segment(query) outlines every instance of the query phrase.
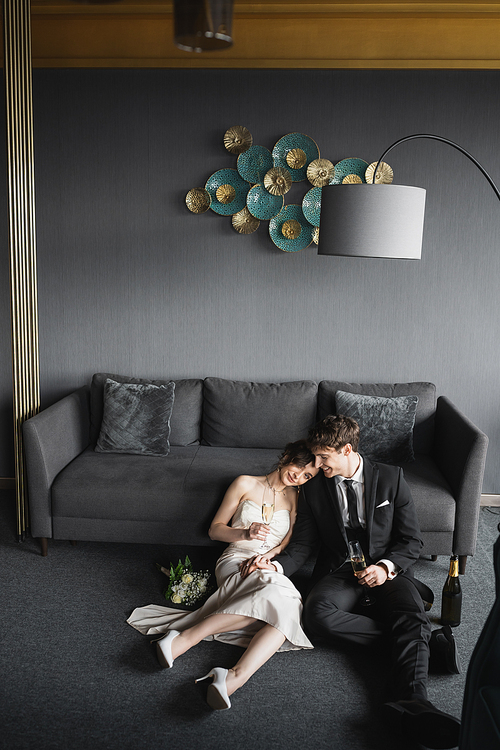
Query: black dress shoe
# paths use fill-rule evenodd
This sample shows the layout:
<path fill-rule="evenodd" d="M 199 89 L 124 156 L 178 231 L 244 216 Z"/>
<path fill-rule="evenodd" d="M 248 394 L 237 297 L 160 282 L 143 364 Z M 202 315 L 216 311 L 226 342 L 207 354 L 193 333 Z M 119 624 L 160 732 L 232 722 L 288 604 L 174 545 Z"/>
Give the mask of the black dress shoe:
<path fill-rule="evenodd" d="M 460 728 L 460 721 L 454 717 L 437 709 L 429 700 L 420 699 L 404 700 L 384 704 L 386 714 L 399 723 L 403 736 L 410 737 L 427 748 L 441 750 L 458 747 Z"/>
<path fill-rule="evenodd" d="M 439 629 L 434 630 L 431 635 L 429 646 L 430 650 L 430 660 L 429 667 L 432 672 L 457 674 L 461 674 L 461 665 L 456 643 L 450 626 L 446 625 Z"/>

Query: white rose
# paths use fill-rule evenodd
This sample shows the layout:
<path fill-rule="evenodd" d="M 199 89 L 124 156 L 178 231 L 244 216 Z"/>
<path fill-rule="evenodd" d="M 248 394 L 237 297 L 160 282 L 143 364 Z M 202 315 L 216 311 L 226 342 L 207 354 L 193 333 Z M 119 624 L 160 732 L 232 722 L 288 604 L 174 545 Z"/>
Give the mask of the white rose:
<path fill-rule="evenodd" d="M 193 577 L 191 574 L 187 573 L 182 576 L 182 582 L 186 584 L 188 584 L 192 582 L 193 581 Z"/>
<path fill-rule="evenodd" d="M 172 595 L 171 600 L 174 603 L 178 604 L 182 602 L 182 598 L 177 593 Z"/>

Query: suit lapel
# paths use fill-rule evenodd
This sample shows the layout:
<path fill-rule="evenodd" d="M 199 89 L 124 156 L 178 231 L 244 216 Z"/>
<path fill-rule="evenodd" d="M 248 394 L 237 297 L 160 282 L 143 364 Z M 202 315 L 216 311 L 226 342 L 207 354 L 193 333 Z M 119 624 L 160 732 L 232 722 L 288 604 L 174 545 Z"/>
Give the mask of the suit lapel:
<path fill-rule="evenodd" d="M 376 495 L 379 471 L 377 466 L 372 464 L 366 459 L 364 459 L 363 470 L 364 480 L 366 525 L 369 542 L 370 541 L 373 521 L 374 512 L 376 501 Z"/>
<path fill-rule="evenodd" d="M 327 494 L 330 500 L 330 504 L 333 512 L 338 529 L 347 546 L 348 546 L 348 542 L 343 522 L 338 500 L 336 484 L 334 479 L 328 479 L 323 475 L 323 482 L 326 487 Z"/>

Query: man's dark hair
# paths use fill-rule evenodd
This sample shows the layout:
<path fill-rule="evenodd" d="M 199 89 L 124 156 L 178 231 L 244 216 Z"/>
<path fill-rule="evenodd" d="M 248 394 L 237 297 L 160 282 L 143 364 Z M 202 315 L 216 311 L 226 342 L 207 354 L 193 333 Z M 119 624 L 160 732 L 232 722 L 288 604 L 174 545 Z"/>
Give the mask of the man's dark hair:
<path fill-rule="evenodd" d="M 310 463 L 314 464 L 315 458 L 310 449 L 306 440 L 299 440 L 299 441 L 288 443 L 285 448 L 279 459 L 277 468 L 280 469 L 287 465 L 292 464 L 302 469 Z"/>
<path fill-rule="evenodd" d="M 326 447 L 331 448 L 338 452 L 348 443 L 352 446 L 353 451 L 357 452 L 359 443 L 360 431 L 358 423 L 353 419 L 347 416 L 341 415 L 328 415 L 309 430 L 307 445 L 312 450 L 316 450 Z"/>

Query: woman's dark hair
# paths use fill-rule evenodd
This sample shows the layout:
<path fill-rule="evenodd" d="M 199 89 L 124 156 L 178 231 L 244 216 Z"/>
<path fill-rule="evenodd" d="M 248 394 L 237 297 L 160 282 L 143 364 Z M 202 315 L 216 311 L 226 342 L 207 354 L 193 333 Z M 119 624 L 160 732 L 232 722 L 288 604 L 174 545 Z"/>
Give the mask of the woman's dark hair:
<path fill-rule="evenodd" d="M 283 452 L 279 458 L 277 468 L 280 469 L 287 465 L 292 464 L 301 468 L 303 468 L 309 464 L 315 462 L 315 457 L 310 450 L 305 440 L 299 440 L 299 441 L 288 443 Z"/>

